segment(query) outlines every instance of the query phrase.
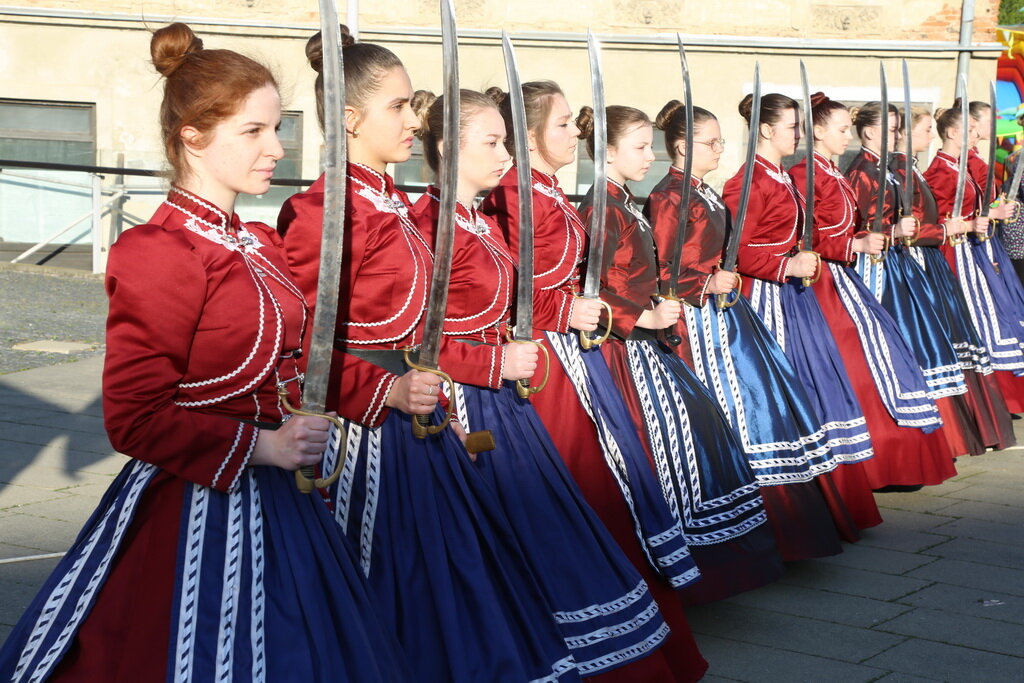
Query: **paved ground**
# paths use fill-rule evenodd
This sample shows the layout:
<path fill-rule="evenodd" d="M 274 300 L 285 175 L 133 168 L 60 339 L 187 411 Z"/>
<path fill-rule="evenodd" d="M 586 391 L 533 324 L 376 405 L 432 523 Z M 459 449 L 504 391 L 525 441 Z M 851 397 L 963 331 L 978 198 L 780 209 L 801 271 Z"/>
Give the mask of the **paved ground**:
<path fill-rule="evenodd" d="M 779 583 L 690 613 L 702 650 L 712 665 L 707 681 L 948 681 L 1024 681 L 1024 448 L 958 461 L 959 477 L 943 485 L 915 493 L 879 495 L 886 522 L 836 558 L 793 564 Z M 102 358 L 95 354 L 81 360 L 0 375 L 0 642 L 4 638 L 54 564 L 54 559 L 10 560 L 64 551 L 125 459 L 112 453 L 103 433 L 98 389 Z M 53 336 L 77 341 L 80 328 L 69 322 Z M 35 279 L 29 289 L 42 291 L 55 283 Z M 1018 439 L 1024 444 L 1024 420 L 1018 424 Z M 6 325 L 6 308 L 0 307 L 0 325 Z M 71 282 L 71 292 L 80 292 L 79 283 Z"/>

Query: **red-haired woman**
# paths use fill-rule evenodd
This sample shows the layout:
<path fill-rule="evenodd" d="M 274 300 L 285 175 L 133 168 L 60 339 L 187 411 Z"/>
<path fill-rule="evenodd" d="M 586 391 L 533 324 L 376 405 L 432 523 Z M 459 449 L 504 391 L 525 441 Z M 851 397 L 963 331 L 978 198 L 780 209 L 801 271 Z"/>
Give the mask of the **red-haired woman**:
<path fill-rule="evenodd" d="M 579 132 L 566 99 L 558 85 L 549 81 L 523 83 L 530 153 L 534 223 L 534 338 L 543 341 L 551 355 L 551 376 L 547 387 L 529 399 L 586 499 L 646 581 L 672 631 L 666 643 L 655 656 L 642 661 L 663 667 L 647 674 L 652 680 L 698 680 L 708 667 L 696 647 L 676 590 L 698 579 L 678 515 L 667 508 L 659 480 L 655 477 L 626 405 L 599 350 L 582 351 L 575 330 L 592 331 L 598 327 L 600 304 L 576 296 L 579 290 L 579 266 L 587 238 L 583 222 L 558 185 L 555 172 L 574 161 Z M 517 167 L 513 166 L 484 200 L 480 211 L 496 218 L 513 254 L 517 254 L 519 237 Z M 508 132 L 512 131 L 510 101 L 494 88 Z"/>
<path fill-rule="evenodd" d="M 926 298 L 934 307 L 956 353 L 968 390 L 962 397 L 969 414 L 965 434 L 972 454 L 984 452 L 986 448 L 1004 449 L 1016 443 L 1011 418 L 992 371 L 988 352 L 972 322 L 970 311 L 962 289 L 940 249 L 947 239 L 946 226 L 940 218 L 934 194 L 917 165 L 916 154 L 929 150 L 934 136 L 934 120 L 929 110 L 919 107 L 911 107 L 911 150 L 916 155 L 912 159 L 912 211 L 920 226 L 913 245 L 905 249 L 921 266 L 931 288 L 923 288 L 916 296 Z M 890 169 L 902 192 L 906 185 L 906 155 L 897 150 L 890 163 Z M 971 431 L 976 431 L 977 439 L 972 439 Z"/>
<path fill-rule="evenodd" d="M 379 625 L 364 581 L 322 498 L 298 493 L 291 470 L 319 463 L 327 438 L 327 420 L 314 417 L 285 417 L 277 391 L 286 386 L 291 401 L 298 401 L 300 370 L 297 364 L 309 321 L 302 294 L 292 281 L 275 232 L 265 225 L 241 222 L 233 210 L 238 194 L 264 194 L 283 151 L 276 135 L 281 104 L 274 78 L 264 66 L 228 50 L 207 50 L 186 25 L 173 24 L 154 33 L 151 43 L 153 63 L 166 80 L 161 119 L 164 143 L 173 174 L 171 191 L 150 222 L 127 231 L 111 249 L 107 278 L 110 301 L 104 381 L 104 418 L 113 446 L 132 457 L 7 641 L 0 658 L 5 680 L 149 681 L 162 680 L 409 680 L 396 644 Z"/>
<path fill-rule="evenodd" d="M 344 117 L 348 152 L 345 245 L 335 354 L 346 358 L 333 400 L 347 424 L 346 465 L 331 493 L 336 518 L 357 551 L 360 565 L 379 598 L 381 618 L 392 627 L 415 669 L 414 678 L 430 681 L 568 679 L 578 676 L 572 657 L 489 483 L 482 477 L 452 428 L 419 440 L 411 432 L 412 414 L 433 413 L 435 425 L 443 417 L 437 403 L 437 377 L 405 368 L 402 348 L 421 343 L 423 317 L 432 267 L 432 249 L 416 225 L 408 197 L 396 188 L 385 167 L 408 160 L 419 120 L 411 105 L 414 90 L 399 57 L 380 45 L 351 42 L 343 48 L 346 89 Z M 291 197 L 282 209 L 279 223 L 288 257 L 309 302 L 315 300 L 325 183 L 321 177 L 306 191 Z M 306 43 L 311 65 L 319 74 L 323 56 L 319 34 Z M 370 380 L 347 368 L 369 364 Z M 323 102 L 323 79 L 318 76 L 315 86 L 318 102 Z M 325 457 L 328 470 L 336 454 L 331 447 Z M 443 354 L 440 364 L 443 370 L 453 358 Z"/>
<path fill-rule="evenodd" d="M 784 352 L 742 295 L 732 293 L 737 284 L 735 274 L 719 268 L 731 217 L 720 196 L 702 180 L 716 168 L 725 144 L 717 118 L 708 110 L 694 106 L 690 204 L 684 243 L 678 246 L 679 206 L 682 200 L 687 131 L 685 109 L 677 99 L 665 104 L 654 125 L 664 131 L 666 148 L 674 164 L 650 194 L 644 212 L 651 220 L 658 254 L 663 290 L 667 291 L 672 261 L 681 258 L 680 279 L 674 286 L 675 294 L 686 303 L 683 309 L 687 336 L 678 348 L 729 417 L 758 482 L 781 555 L 788 561 L 835 554 L 841 551 L 833 516 L 849 541 L 859 537 L 828 478 L 816 479 L 839 466 L 845 446 L 844 439 L 829 439 L 802 382 Z M 730 307 L 720 307 L 714 299 L 722 293 L 735 301 Z M 838 508 L 831 514 L 822 493 Z"/>
<path fill-rule="evenodd" d="M 1024 339 L 1010 296 L 991 264 L 986 258 L 976 258 L 974 245 L 979 243 L 977 237 L 967 237 L 943 248 L 948 262 L 956 274 L 968 305 L 971 320 L 985 345 L 999 386 L 1010 412 L 1015 413 L 1024 411 Z M 943 147 L 933 159 L 924 176 L 935 198 L 938 215 L 943 218 L 947 234 L 956 235 L 964 234 L 987 235 L 989 218 L 978 215 L 983 189 L 969 172 L 964 184 L 960 216 L 951 216 L 957 192 L 958 162 L 961 152 L 963 125 L 972 126 L 969 140 L 977 135 L 971 121 L 963 122 L 959 107 L 937 111 L 934 121 Z"/>

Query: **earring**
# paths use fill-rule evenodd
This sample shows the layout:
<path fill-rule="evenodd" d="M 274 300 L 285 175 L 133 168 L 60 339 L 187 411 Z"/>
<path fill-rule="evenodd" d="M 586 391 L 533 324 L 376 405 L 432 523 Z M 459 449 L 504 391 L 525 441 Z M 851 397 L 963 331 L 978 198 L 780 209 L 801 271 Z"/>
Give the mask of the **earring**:
<path fill-rule="evenodd" d="M 359 131 L 357 130 L 353 130 L 351 134 L 353 137 L 358 138 L 359 136 Z"/>

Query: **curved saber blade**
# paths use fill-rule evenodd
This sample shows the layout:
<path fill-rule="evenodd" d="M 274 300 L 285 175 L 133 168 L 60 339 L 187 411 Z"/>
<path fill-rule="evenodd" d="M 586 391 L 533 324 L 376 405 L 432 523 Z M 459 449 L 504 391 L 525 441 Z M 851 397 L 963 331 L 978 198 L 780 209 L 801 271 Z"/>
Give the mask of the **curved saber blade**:
<path fill-rule="evenodd" d="M 880 146 L 880 157 L 878 165 L 879 180 L 872 231 L 877 233 L 886 231 L 884 212 L 885 208 L 885 199 L 889 180 L 887 159 L 888 155 L 889 123 L 889 107 L 887 81 L 884 63 L 879 63 L 881 93 L 879 110 L 881 131 Z"/>
<path fill-rule="evenodd" d="M 525 106 L 515 51 L 507 32 L 502 31 L 503 53 L 511 107 L 514 145 L 517 170 L 519 242 L 518 249 L 517 293 L 515 315 L 515 339 L 522 341 L 531 339 L 533 326 L 534 270 L 534 237 L 531 164 L 529 154 Z"/>
<path fill-rule="evenodd" d="M 441 0 L 444 88 L 443 111 L 444 129 L 443 133 L 439 216 L 435 234 L 434 259 L 423 337 L 419 355 L 419 365 L 437 370 L 446 307 L 454 238 L 459 143 L 460 93 L 459 86 L 457 41 L 454 11 L 451 0 Z"/>
<path fill-rule="evenodd" d="M 805 251 L 813 251 L 815 192 L 814 184 L 815 172 L 813 117 L 811 98 L 805 63 L 801 59 L 800 64 L 801 82 L 803 91 L 804 111 L 804 120 L 803 133 L 805 137 L 806 167 L 806 177 L 805 200 L 804 222 L 801 249 Z"/>
<path fill-rule="evenodd" d="M 955 218 L 962 217 L 963 202 L 967 177 L 967 168 L 970 120 L 969 115 L 969 105 L 967 99 L 967 85 L 966 76 L 962 74 L 958 77 L 957 95 L 960 99 L 961 119 L 961 125 L 962 129 L 961 138 L 962 145 L 957 170 L 956 192 L 951 216 Z"/>
<path fill-rule="evenodd" d="M 904 102 L 904 127 L 903 131 L 904 143 L 904 166 L 903 203 L 902 212 L 903 216 L 913 216 L 913 203 L 915 192 L 915 181 L 913 149 L 912 139 L 913 117 L 911 107 L 911 96 L 908 65 L 906 59 L 902 59 L 902 66 Z"/>
<path fill-rule="evenodd" d="M 583 294 L 585 298 L 598 299 L 601 286 L 600 280 L 603 266 L 604 243 L 607 201 L 607 116 L 604 93 L 600 52 L 600 44 L 595 36 L 588 29 L 588 49 L 590 66 L 594 117 L 594 168 L 593 207 L 589 229 L 589 242 L 588 257 Z"/>
<path fill-rule="evenodd" d="M 346 138 L 342 116 L 344 109 L 345 89 L 339 20 L 334 0 L 320 0 L 321 30 L 323 46 L 325 165 L 324 206 L 317 292 L 307 367 L 303 391 L 303 408 L 311 412 L 325 412 L 328 389 L 328 382 L 335 337 L 342 255 L 346 193 Z"/>
<path fill-rule="evenodd" d="M 733 219 L 722 266 L 723 270 L 735 272 L 740 240 L 744 225 L 751 191 L 757 144 L 759 136 L 760 116 L 761 86 L 759 63 L 755 62 L 751 119 L 749 129 L 743 179 L 736 214 Z"/>
<path fill-rule="evenodd" d="M 997 143 L 997 120 L 996 97 L 996 86 L 994 81 L 990 81 L 990 109 L 991 113 L 990 122 L 988 160 L 988 166 L 984 188 L 983 201 L 981 205 L 981 215 L 988 216 L 994 196 L 995 182 L 995 166 Z"/>
<path fill-rule="evenodd" d="M 681 271 L 682 252 L 684 247 L 688 228 L 692 187 L 692 163 L 694 144 L 693 138 L 694 120 L 693 106 L 690 76 L 683 42 L 681 34 L 677 33 L 677 41 L 684 89 L 686 137 L 684 143 L 684 150 L 683 187 L 678 212 L 678 222 L 676 234 L 676 239 L 671 256 L 671 262 L 669 286 L 673 294 L 678 283 Z"/>
<path fill-rule="evenodd" d="M 1018 195 L 1022 179 L 1024 176 L 1024 165 L 1021 161 L 1024 157 L 1024 153 L 1018 151 L 1016 160 L 1014 167 L 1014 171 L 1008 191 L 1004 195 L 1012 200 L 1016 200 Z"/>

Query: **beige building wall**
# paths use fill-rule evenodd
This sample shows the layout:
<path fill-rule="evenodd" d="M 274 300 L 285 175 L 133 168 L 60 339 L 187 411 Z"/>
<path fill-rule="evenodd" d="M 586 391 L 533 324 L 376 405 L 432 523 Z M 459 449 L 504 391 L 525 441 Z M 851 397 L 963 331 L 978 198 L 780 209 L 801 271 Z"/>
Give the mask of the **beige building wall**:
<path fill-rule="evenodd" d="M 455 0 L 461 34 L 461 82 L 466 88 L 505 84 L 498 30 L 509 29 L 517 46 L 523 80 L 548 78 L 561 83 L 574 109 L 591 101 L 583 31 L 589 26 L 603 37 L 607 102 L 638 106 L 653 116 L 666 100 L 680 96 L 681 86 L 673 32 L 686 33 L 696 102 L 719 115 L 728 143 L 721 170 L 712 181 L 719 184 L 739 166 L 745 133 L 735 105 L 750 88 L 754 62 L 759 59 L 765 92 L 799 93 L 799 59 L 806 61 L 812 86 L 839 100 L 878 99 L 878 61 L 885 60 L 893 98 L 901 98 L 900 58 L 910 63 L 914 102 L 947 105 L 953 96 L 960 3 L 937 0 L 868 1 L 836 0 L 594 0 L 584 3 L 553 0 Z M 318 173 L 320 140 L 312 92 L 313 73 L 304 60 L 303 43 L 319 26 L 316 2 L 294 0 L 18 0 L 0 7 L 0 97 L 96 103 L 97 164 L 114 166 L 122 154 L 128 167 L 161 168 L 163 161 L 156 122 L 162 87 L 148 60 L 149 31 L 172 20 L 188 21 L 210 47 L 231 48 L 263 60 L 279 74 L 287 110 L 304 112 L 302 175 L 313 178 Z M 376 0 L 358 5 L 358 26 L 362 38 L 387 45 L 404 60 L 415 86 L 438 90 L 441 82 L 437 3 L 433 0 Z M 1000 50 L 993 41 L 997 0 L 978 0 L 970 74 L 970 97 L 985 98 Z M 575 169 L 569 167 L 561 177 L 568 191 L 575 189 Z M 135 207 L 135 214 L 147 216 L 146 207 Z"/>

